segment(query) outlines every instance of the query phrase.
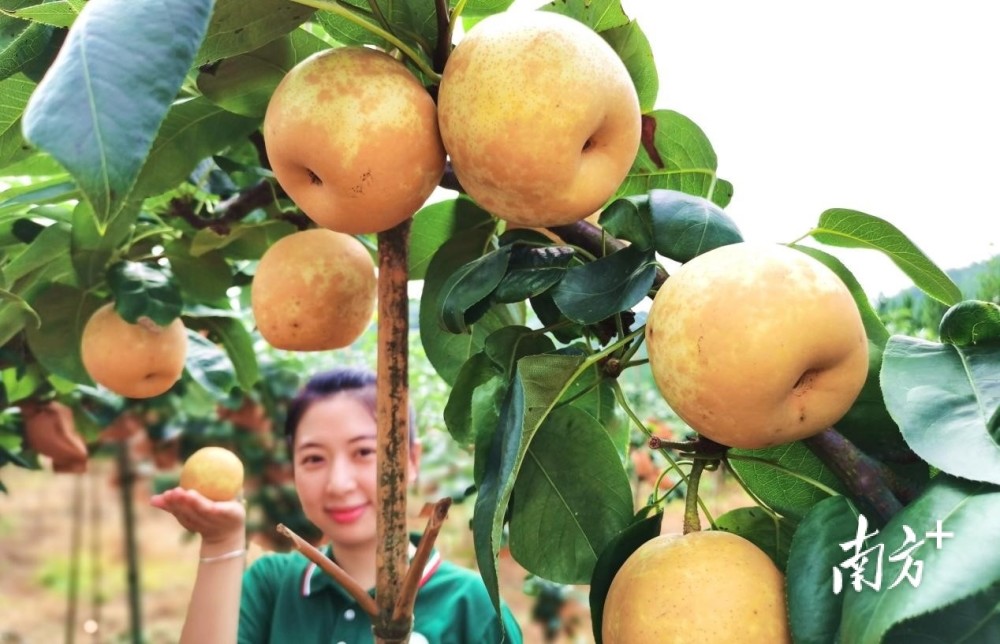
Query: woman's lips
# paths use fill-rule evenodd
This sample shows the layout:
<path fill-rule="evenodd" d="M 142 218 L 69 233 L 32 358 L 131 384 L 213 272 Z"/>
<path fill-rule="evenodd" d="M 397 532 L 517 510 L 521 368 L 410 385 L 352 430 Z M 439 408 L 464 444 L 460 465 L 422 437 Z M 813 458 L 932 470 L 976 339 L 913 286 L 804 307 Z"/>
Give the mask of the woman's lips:
<path fill-rule="evenodd" d="M 331 509 L 327 512 L 335 523 L 345 524 L 352 523 L 360 518 L 368 506 L 364 504 L 356 507 Z"/>

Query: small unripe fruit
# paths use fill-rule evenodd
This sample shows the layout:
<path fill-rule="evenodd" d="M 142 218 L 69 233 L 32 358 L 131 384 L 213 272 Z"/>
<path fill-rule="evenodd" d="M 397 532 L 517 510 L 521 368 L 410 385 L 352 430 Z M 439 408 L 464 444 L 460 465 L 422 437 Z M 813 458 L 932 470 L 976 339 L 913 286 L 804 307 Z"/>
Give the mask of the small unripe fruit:
<path fill-rule="evenodd" d="M 186 460 L 181 472 L 179 484 L 182 488 L 196 491 L 212 501 L 226 501 L 235 499 L 242 489 L 244 476 L 243 464 L 235 454 L 227 449 L 215 446 L 200 448 Z"/>

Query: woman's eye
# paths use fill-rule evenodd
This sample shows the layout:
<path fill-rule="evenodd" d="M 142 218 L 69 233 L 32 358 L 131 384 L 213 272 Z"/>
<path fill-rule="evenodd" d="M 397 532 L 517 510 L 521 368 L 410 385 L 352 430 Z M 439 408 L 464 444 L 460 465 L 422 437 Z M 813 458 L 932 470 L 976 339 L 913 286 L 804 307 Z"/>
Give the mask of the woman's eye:
<path fill-rule="evenodd" d="M 305 456 L 300 457 L 299 462 L 302 465 L 306 465 L 319 463 L 323 460 L 321 456 L 315 454 L 303 455 Z"/>
<path fill-rule="evenodd" d="M 356 452 L 359 458 L 368 458 L 373 457 L 376 453 L 376 448 L 361 448 Z"/>

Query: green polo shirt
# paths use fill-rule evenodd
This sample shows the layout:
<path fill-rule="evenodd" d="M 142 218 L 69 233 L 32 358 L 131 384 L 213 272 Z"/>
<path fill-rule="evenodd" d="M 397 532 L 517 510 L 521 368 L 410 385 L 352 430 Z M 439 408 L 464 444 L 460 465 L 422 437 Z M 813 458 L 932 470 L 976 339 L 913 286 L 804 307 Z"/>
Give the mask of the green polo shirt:
<path fill-rule="evenodd" d="M 244 574 L 240 612 L 238 644 L 308 644 L 369 643 L 374 641 L 370 618 L 343 588 L 302 554 L 295 552 L 267 554 L 255 561 Z M 445 561 L 434 551 L 423 572 L 415 604 L 415 622 L 410 644 L 498 644 L 502 641 L 517 644 L 522 642 L 521 631 L 508 608 L 502 605 L 506 637 L 502 639 L 499 621 L 482 580 L 476 573 Z"/>

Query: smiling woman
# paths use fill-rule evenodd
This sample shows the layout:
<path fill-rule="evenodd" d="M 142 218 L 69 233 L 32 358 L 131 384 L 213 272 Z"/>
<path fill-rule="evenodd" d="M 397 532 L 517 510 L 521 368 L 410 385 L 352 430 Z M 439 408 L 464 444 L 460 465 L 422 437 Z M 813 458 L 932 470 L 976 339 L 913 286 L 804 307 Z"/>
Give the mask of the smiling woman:
<path fill-rule="evenodd" d="M 245 511 L 238 501 L 212 502 L 195 492 L 176 488 L 152 498 L 152 504 L 174 514 L 183 526 L 202 534 L 201 559 L 181 642 L 296 642 L 367 641 L 371 639 L 372 625 L 363 606 L 340 585 L 299 552 L 267 554 L 243 572 Z M 340 368 L 315 375 L 290 404 L 286 419 L 286 436 L 292 458 L 295 486 L 306 517 L 322 531 L 326 542 L 325 553 L 363 589 L 375 586 L 377 540 L 375 375 L 368 371 Z M 506 606 L 502 606 L 503 622 L 497 615 L 479 575 L 443 560 L 434 552 L 423 569 L 414 609 L 413 642 L 521 642 L 521 630 Z M 415 436 L 414 413 L 411 407 L 408 483 L 418 476 L 420 449 Z M 414 534 L 410 554 L 412 559 L 419 536 Z"/>

